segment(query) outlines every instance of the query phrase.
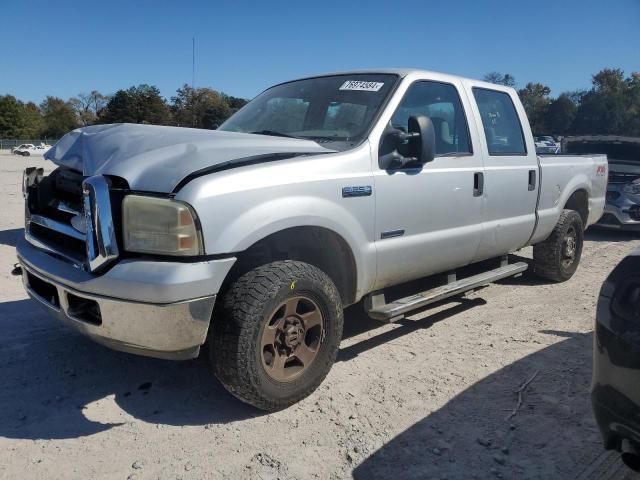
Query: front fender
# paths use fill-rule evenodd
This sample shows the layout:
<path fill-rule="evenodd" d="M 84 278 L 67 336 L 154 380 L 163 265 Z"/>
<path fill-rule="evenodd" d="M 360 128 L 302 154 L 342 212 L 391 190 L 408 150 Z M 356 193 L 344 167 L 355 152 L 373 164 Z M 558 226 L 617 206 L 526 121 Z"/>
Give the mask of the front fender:
<path fill-rule="evenodd" d="M 191 204 L 199 215 L 203 233 L 205 250 L 208 255 L 235 254 L 244 251 L 265 237 L 289 228 L 311 226 L 325 228 L 339 235 L 351 249 L 357 270 L 357 285 L 356 292 L 359 296 L 374 284 L 376 269 L 374 226 L 375 201 L 373 195 L 346 199 L 342 195 L 342 187 L 350 185 L 372 185 L 369 158 L 354 152 L 349 154 L 336 156 L 334 165 L 329 155 L 317 160 L 279 162 L 254 168 L 227 171 L 195 179 L 183 188 L 175 197 Z M 366 165 L 366 171 L 355 167 L 361 164 Z M 335 173 L 338 169 L 343 171 L 339 174 Z"/>

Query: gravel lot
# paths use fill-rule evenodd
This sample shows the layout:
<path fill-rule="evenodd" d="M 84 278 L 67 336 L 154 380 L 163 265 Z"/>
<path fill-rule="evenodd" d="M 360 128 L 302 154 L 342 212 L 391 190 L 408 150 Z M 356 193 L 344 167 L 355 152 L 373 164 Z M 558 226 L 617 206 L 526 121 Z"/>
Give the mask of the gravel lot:
<path fill-rule="evenodd" d="M 268 415 L 242 404 L 226 393 L 212 376 L 204 358 L 178 364 L 109 351 L 60 326 L 26 298 L 19 279 L 9 274 L 15 259 L 14 244 L 22 233 L 21 170 L 45 161 L 0 154 L 0 381 L 0 478 L 119 478 L 123 479 L 228 478 L 274 479 L 503 478 L 631 478 L 614 455 L 603 453 L 588 399 L 593 319 L 599 286 L 609 271 L 630 249 L 640 246 L 639 237 L 607 232 L 589 232 L 581 265 L 574 279 L 561 285 L 546 284 L 529 275 L 500 282 L 453 303 L 438 305 L 391 326 L 369 321 L 358 304 L 346 312 L 346 330 L 338 361 L 326 381 L 313 396 L 285 411 Z M 517 401 L 517 388 L 537 373 L 523 394 L 522 406 L 510 419 Z M 529 259 L 531 248 L 517 253 Z M 397 292 L 406 294 L 414 285 Z"/>

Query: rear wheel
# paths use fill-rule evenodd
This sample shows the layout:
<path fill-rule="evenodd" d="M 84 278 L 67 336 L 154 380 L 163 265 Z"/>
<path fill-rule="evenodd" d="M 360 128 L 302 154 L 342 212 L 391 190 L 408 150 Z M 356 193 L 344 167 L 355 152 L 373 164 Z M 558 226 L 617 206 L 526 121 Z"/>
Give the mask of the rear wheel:
<path fill-rule="evenodd" d="M 327 375 L 335 359 L 342 334 L 343 320 L 342 304 L 336 287 L 326 274 L 312 265 L 294 261 L 279 261 L 256 268 L 238 279 L 224 295 L 214 317 L 210 338 L 210 357 L 216 374 L 227 390 L 240 399 L 261 409 L 273 411 L 287 407 L 312 393 Z"/>
<path fill-rule="evenodd" d="M 580 261 L 583 246 L 584 230 L 581 217 L 576 211 L 564 209 L 561 214 L 559 220 L 550 236 L 545 241 L 535 245 L 533 249 L 534 271 L 538 276 L 557 282 L 562 282 L 571 278 L 575 272 Z"/>

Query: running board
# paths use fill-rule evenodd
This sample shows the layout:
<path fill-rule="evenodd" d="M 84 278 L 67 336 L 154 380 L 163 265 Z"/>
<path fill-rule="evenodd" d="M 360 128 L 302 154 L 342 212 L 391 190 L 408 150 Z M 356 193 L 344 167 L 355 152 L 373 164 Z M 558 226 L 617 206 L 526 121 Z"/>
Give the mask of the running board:
<path fill-rule="evenodd" d="M 453 296 L 478 288 L 499 280 L 519 274 L 525 271 L 528 267 L 527 263 L 523 262 L 519 262 L 491 270 L 466 278 L 454 281 L 445 285 L 413 295 L 393 301 L 393 302 L 375 306 L 366 313 L 373 319 L 385 322 L 393 322 L 402 318 L 406 313 Z"/>

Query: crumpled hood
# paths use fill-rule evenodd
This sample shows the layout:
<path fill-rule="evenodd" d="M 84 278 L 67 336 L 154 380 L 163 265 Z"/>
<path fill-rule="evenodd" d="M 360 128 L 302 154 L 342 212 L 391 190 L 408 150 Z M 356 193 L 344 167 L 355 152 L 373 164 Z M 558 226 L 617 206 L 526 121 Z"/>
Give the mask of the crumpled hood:
<path fill-rule="evenodd" d="M 84 127 L 69 132 L 43 156 L 59 165 L 69 167 L 88 176 L 100 174 L 113 175 L 125 178 L 133 190 L 170 193 L 188 175 L 200 170 L 227 162 L 260 155 L 279 154 L 304 154 L 327 153 L 333 152 L 312 141 L 282 137 L 175 127 L 132 124 L 113 124 Z"/>

